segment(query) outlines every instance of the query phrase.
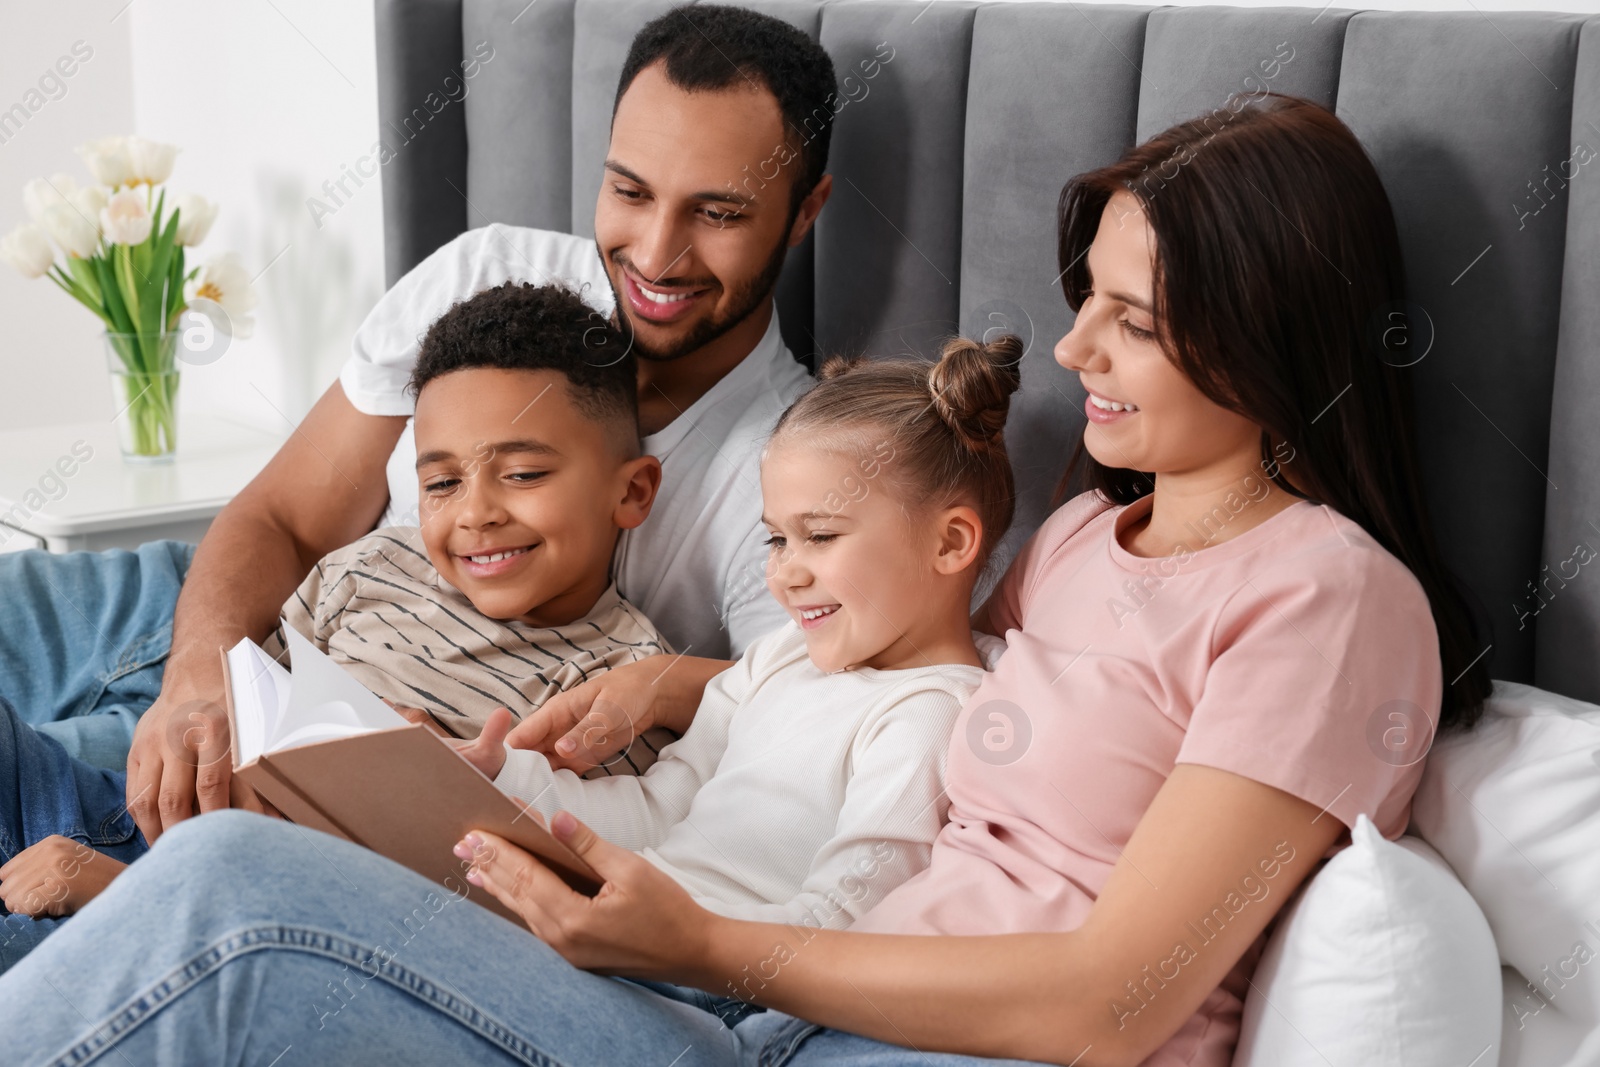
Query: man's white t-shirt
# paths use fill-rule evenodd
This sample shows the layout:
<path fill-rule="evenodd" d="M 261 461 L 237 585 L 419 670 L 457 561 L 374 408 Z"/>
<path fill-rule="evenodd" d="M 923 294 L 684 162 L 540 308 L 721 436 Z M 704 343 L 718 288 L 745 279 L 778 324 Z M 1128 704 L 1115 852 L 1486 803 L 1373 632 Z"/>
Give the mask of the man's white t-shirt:
<path fill-rule="evenodd" d="M 621 594 L 644 611 L 678 652 L 716 658 L 738 658 L 753 639 L 788 622 L 787 614 L 767 592 L 759 477 L 759 452 L 781 412 L 813 382 L 783 343 L 775 310 L 767 331 L 748 356 L 662 430 L 643 439 L 644 450 L 662 461 L 663 481 L 649 520 L 621 536 L 613 574 Z M 614 296 L 593 241 L 572 235 L 493 223 L 461 235 L 412 269 L 386 293 L 359 328 L 339 381 L 352 406 L 371 415 L 413 415 L 414 400 L 405 390 L 427 328 L 454 304 L 504 282 L 563 283 L 578 291 L 603 319 L 614 309 Z M 378 526 L 419 525 L 415 440 L 410 420 L 387 465 L 390 502 Z"/>

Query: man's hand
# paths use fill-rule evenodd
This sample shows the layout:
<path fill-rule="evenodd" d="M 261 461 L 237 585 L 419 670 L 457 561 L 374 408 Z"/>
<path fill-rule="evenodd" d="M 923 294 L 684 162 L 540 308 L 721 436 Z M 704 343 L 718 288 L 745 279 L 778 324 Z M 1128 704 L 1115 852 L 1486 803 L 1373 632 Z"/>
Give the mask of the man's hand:
<path fill-rule="evenodd" d="M 554 768 L 565 768 L 580 772 L 590 769 L 631 744 L 633 740 L 650 727 L 664 726 L 681 735 L 692 721 L 707 682 L 731 663 L 724 661 L 677 655 L 659 654 L 615 668 L 551 698 L 512 729 L 506 741 L 511 747 L 543 751 Z"/>
<path fill-rule="evenodd" d="M 219 699 L 183 699 L 168 696 L 166 690 L 137 723 L 128 759 L 126 788 L 127 806 L 147 841 L 153 844 L 161 833 L 194 814 L 229 808 L 232 771 L 231 741 L 226 710 Z M 238 806 L 261 813 L 265 810 L 252 791 L 244 790 Z"/>
<path fill-rule="evenodd" d="M 59 917 L 74 913 L 100 893 L 125 868 L 125 864 L 64 836 L 53 835 L 20 852 L 0 868 L 0 900 L 9 912 L 36 917 L 46 916 Z"/>
<path fill-rule="evenodd" d="M 508 708 L 500 707 L 491 713 L 478 737 L 471 740 L 447 738 L 460 755 L 491 780 L 496 778 L 505 763 L 505 741 L 514 721 Z"/>
<path fill-rule="evenodd" d="M 269 463 L 215 518 L 197 549 L 175 609 L 171 652 L 164 670 L 162 694 L 137 725 L 128 760 L 127 803 L 146 839 L 153 844 L 161 833 L 194 814 L 228 807 L 232 766 L 219 651 L 247 636 L 261 642 L 278 623 L 281 608 L 319 558 L 373 529 L 389 497 L 384 467 L 406 424 L 404 416 L 370 416 L 356 410 L 335 381 Z M 264 810 L 252 791 L 241 790 L 241 807 Z"/>

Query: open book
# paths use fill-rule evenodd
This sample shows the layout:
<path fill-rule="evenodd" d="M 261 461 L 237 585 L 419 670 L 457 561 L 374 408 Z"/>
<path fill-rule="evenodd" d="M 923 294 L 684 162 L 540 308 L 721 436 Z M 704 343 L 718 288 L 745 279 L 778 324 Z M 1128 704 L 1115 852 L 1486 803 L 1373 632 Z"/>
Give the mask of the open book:
<path fill-rule="evenodd" d="M 292 675 L 248 638 L 222 654 L 236 779 L 254 790 L 291 821 L 360 844 L 521 925 L 522 921 L 485 891 L 465 882 L 467 864 L 453 855 L 452 848 L 471 828 L 491 831 L 527 850 L 577 890 L 593 896 L 602 881 L 585 863 L 546 831 L 532 810 L 502 792 L 440 736 L 398 714 L 291 627 L 284 627 L 293 669 Z"/>

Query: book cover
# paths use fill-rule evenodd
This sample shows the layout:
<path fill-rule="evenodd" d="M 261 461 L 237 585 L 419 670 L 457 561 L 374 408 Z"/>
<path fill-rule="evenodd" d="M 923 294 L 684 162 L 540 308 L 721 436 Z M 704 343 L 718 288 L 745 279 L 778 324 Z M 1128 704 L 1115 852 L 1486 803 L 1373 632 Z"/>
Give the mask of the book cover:
<path fill-rule="evenodd" d="M 469 864 L 452 854 L 452 847 L 471 829 L 487 830 L 527 850 L 576 890 L 593 896 L 602 880 L 578 857 L 548 833 L 533 810 L 500 791 L 445 740 L 422 725 L 409 722 L 364 687 L 292 627 L 285 627 L 293 674 L 247 638 L 222 654 L 236 777 L 293 822 L 362 845 L 439 884 L 454 897 L 469 899 L 523 927 L 522 920 L 483 890 L 464 880 Z"/>

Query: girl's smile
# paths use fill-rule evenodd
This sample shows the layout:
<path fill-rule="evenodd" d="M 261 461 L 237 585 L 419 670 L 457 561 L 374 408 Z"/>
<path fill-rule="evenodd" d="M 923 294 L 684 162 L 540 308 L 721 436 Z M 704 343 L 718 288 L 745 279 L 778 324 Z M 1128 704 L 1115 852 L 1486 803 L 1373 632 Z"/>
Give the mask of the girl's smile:
<path fill-rule="evenodd" d="M 935 573 L 934 558 L 938 553 L 935 517 L 902 504 L 884 471 L 868 481 L 862 477 L 860 459 L 847 446 L 819 447 L 812 438 L 780 438 L 770 444 L 762 462 L 763 518 L 769 533 L 768 589 L 805 634 L 808 654 L 817 668 L 829 673 L 860 666 L 889 670 L 923 666 L 929 663 L 972 661 L 976 655 L 951 643 L 971 643 L 966 606 L 971 576 L 953 582 Z M 839 492 L 841 484 L 854 491 Z"/>
<path fill-rule="evenodd" d="M 802 629 L 813 630 L 818 628 L 841 609 L 841 605 L 833 604 L 809 607 L 795 607 L 794 609 L 799 615 Z"/>

